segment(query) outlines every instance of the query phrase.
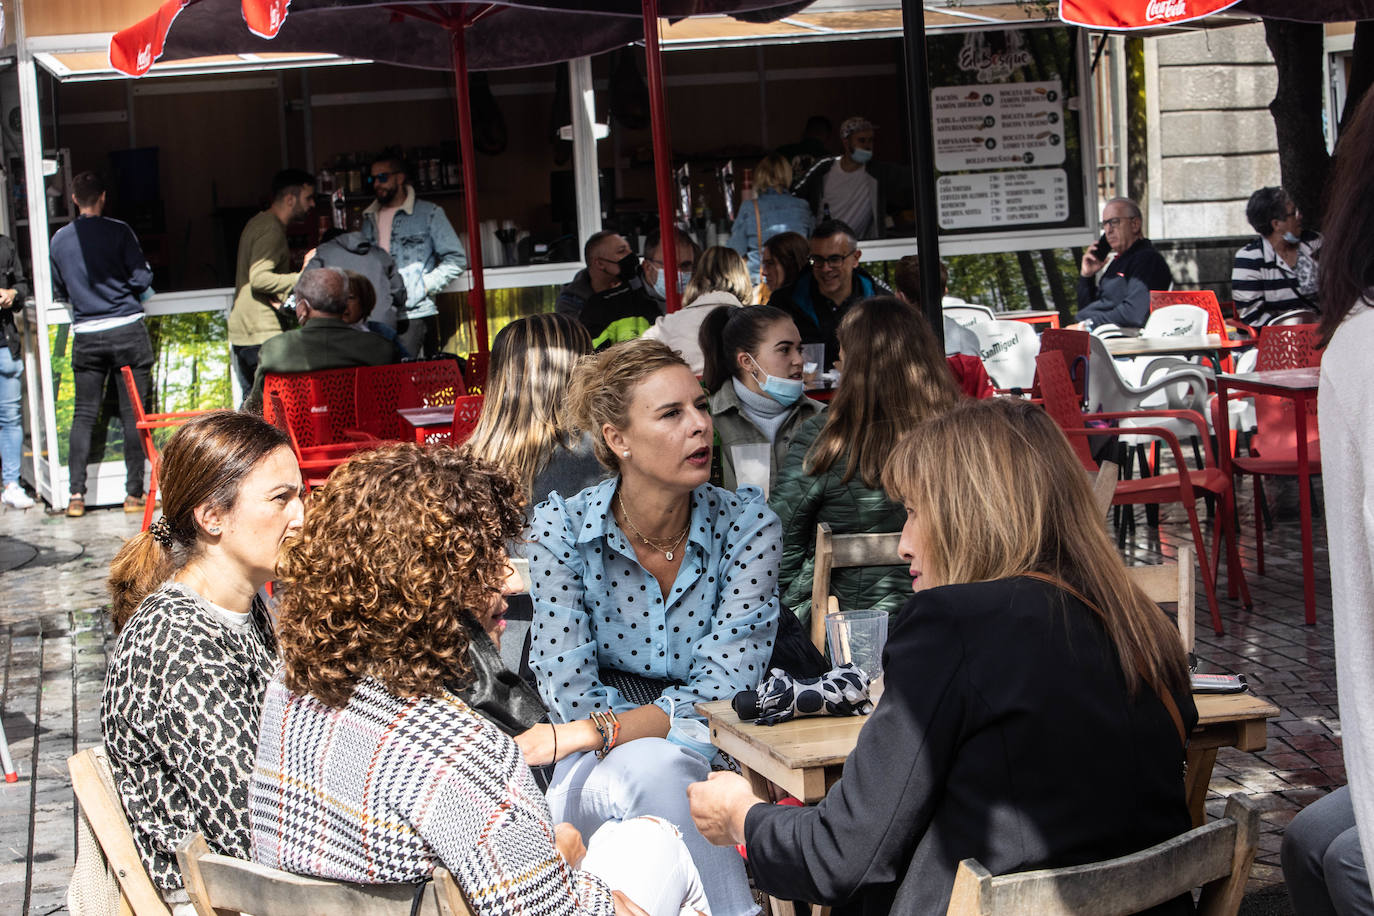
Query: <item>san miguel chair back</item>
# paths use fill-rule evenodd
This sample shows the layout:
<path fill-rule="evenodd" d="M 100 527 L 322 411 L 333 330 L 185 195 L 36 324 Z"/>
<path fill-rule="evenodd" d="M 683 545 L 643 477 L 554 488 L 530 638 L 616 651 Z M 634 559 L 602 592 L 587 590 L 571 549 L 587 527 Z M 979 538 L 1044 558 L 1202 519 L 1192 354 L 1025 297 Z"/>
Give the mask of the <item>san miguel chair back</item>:
<path fill-rule="evenodd" d="M 1143 851 L 1098 863 L 995 876 L 973 859 L 963 859 L 957 870 L 947 916 L 1121 916 L 1146 910 L 1202 887 L 1197 912 L 1202 916 L 1236 916 L 1258 845 L 1260 816 L 1254 803 L 1239 793 L 1229 796 L 1224 817 Z"/>
<path fill-rule="evenodd" d="M 991 323 L 997 320 L 994 311 L 985 305 L 970 303 L 943 306 L 943 314 L 962 327 L 969 328 L 978 323 Z"/>
<path fill-rule="evenodd" d="M 1209 290 L 1173 290 L 1169 291 L 1150 291 L 1150 307 L 1152 312 L 1158 309 L 1174 305 L 1191 305 L 1204 309 L 1208 314 L 1205 334 L 1215 334 L 1225 338 L 1227 334 L 1227 326 L 1216 294 Z"/>
<path fill-rule="evenodd" d="M 85 889 L 75 886 L 90 876 L 91 870 L 99 873 L 99 865 L 90 863 L 88 856 L 104 857 L 105 877 L 95 883 L 107 883 L 111 877 L 118 883 L 119 912 L 150 916 L 168 916 L 169 912 L 158 890 L 145 871 L 102 747 L 98 746 L 81 751 L 67 760 L 78 808 L 79 831 L 78 835 L 77 868 L 73 880 L 73 890 L 79 894 Z M 93 838 L 95 849 L 90 846 Z"/>
<path fill-rule="evenodd" d="M 147 531 L 151 524 L 155 506 L 160 467 L 160 454 L 153 437 L 152 430 L 179 426 L 208 411 L 199 410 L 155 413 L 146 413 L 130 367 L 126 365 L 121 368 L 122 379 L 131 405 L 134 411 L 141 444 L 150 466 L 150 482 L 145 498 L 145 505 L 142 530 Z"/>
<path fill-rule="evenodd" d="M 1175 431 L 1163 425 L 1130 426 L 1129 434 L 1159 438 L 1172 454 L 1176 471 L 1146 478 L 1117 481 L 1111 505 L 1157 504 L 1179 502 L 1187 513 L 1195 547 L 1204 559 L 1201 566 L 1214 628 L 1220 636 L 1224 631 L 1215 587 L 1223 540 L 1226 545 L 1228 586 L 1239 594 L 1244 607 L 1251 604 L 1232 528 L 1234 500 L 1229 463 L 1220 467 L 1214 459 L 1203 416 L 1191 410 L 1158 411 L 1104 412 L 1091 414 L 1092 419 L 1150 421 L 1155 418 L 1187 421 L 1197 430 L 1206 456 L 1200 469 L 1188 469 Z M 1044 353 L 1037 360 L 1045 408 L 1067 436 L 1082 464 L 1091 474 L 1099 471 L 1088 444 L 1091 437 L 1120 436 L 1123 430 L 1108 428 L 1089 428 L 1079 406 L 1061 353 Z M 1210 558 L 1207 553 L 1195 501 L 1208 492 L 1218 497 L 1221 504 L 1215 515 Z"/>
<path fill-rule="evenodd" d="M 1030 392 L 1035 379 L 1035 356 L 1040 352 L 1041 342 L 1033 326 L 1020 322 L 999 320 L 985 323 L 981 322 L 969 327 L 977 339 L 980 357 L 997 387 L 1004 390 L 1019 389 Z"/>
<path fill-rule="evenodd" d="M 297 875 L 209 851 L 203 835 L 196 833 L 186 838 L 177 849 L 177 858 L 189 898 L 198 916 L 221 916 L 225 911 L 258 916 L 299 916 L 303 914 L 347 913 L 351 916 L 471 916 L 471 912 L 454 878 L 444 867 L 436 868 L 427 884 L 398 884 L 370 885 L 347 883 Z"/>
<path fill-rule="evenodd" d="M 826 635 L 824 618 L 834 599 L 830 595 L 832 572 L 838 568 L 900 566 L 906 564 L 898 552 L 901 532 L 870 534 L 834 534 L 829 523 L 822 522 L 817 525 L 810 619 L 810 633 L 813 644 L 824 656 Z"/>

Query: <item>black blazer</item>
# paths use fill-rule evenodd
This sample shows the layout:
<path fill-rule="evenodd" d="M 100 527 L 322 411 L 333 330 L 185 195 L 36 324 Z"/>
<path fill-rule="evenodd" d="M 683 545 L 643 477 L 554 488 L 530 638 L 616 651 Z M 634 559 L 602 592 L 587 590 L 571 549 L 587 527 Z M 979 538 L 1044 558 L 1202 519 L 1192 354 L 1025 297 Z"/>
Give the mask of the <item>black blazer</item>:
<path fill-rule="evenodd" d="M 772 894 L 830 905 L 865 914 L 944 914 L 958 862 L 972 856 L 995 874 L 1087 863 L 1129 854 L 1190 830 L 1182 772 L 1184 754 L 1176 727 L 1160 698 L 1147 687 L 1130 699 L 1116 654 L 1097 617 L 1077 599 L 1038 579 L 1011 579 L 922 590 L 894 617 L 885 655 L 886 692 L 825 801 L 812 808 L 755 805 L 746 819 L 746 848 L 757 886 Z M 1174 696 L 1190 733 L 1198 716 L 1190 695 Z M 1155 912 L 1191 913 L 1191 900 L 1179 899 Z"/>

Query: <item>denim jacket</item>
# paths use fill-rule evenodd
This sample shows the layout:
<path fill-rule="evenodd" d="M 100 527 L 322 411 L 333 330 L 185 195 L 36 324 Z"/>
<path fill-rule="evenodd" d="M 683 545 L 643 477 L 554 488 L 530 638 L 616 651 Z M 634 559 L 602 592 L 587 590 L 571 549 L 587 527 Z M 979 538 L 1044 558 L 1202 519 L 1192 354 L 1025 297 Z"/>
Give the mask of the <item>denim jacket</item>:
<path fill-rule="evenodd" d="M 760 282 L 760 244 L 781 233 L 791 231 L 809 239 L 814 222 L 810 206 L 805 200 L 775 189 L 768 189 L 761 193 L 755 201 L 742 201 L 727 245 L 746 259 L 751 282 Z M 758 208 L 756 220 L 755 202 Z M 758 233 L 762 228 L 762 240 Z"/>
<path fill-rule="evenodd" d="M 403 316 L 412 319 L 436 315 L 438 310 L 433 297 L 466 269 L 467 259 L 462 244 L 442 208 L 432 203 L 416 199 L 414 188 L 407 186 L 405 200 L 393 218 L 389 251 L 405 282 L 407 299 Z M 375 201 L 364 211 L 361 232 L 364 239 L 378 245 L 377 214 L 381 206 Z"/>

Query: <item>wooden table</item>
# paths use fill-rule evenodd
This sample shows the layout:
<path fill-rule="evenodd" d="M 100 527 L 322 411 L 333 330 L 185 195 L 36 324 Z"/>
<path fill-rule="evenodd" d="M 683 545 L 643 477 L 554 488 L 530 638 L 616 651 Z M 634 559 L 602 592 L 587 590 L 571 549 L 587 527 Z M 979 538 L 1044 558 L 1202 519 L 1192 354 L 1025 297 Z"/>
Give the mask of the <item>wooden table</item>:
<path fill-rule="evenodd" d="M 1109 353 L 1114 357 L 1159 356 L 1166 355 L 1206 355 L 1223 348 L 1223 339 L 1218 335 L 1186 335 L 1170 337 L 1130 337 L 1108 338 L 1103 341 Z"/>
<path fill-rule="evenodd" d="M 1060 328 L 1060 319 L 1058 310 L 1032 310 L 1025 309 L 1021 310 L 995 311 L 994 316 L 999 320 L 1017 321 L 1034 325 L 1043 324 L 1056 329 Z"/>
<path fill-rule="evenodd" d="M 1217 375 L 1220 425 L 1217 431 L 1217 441 L 1224 445 L 1230 442 L 1229 419 L 1227 408 L 1228 393 L 1235 391 L 1282 397 L 1293 401 L 1295 410 L 1295 440 L 1298 464 L 1298 483 L 1301 517 L 1311 520 L 1310 457 L 1307 442 L 1308 404 L 1317 398 L 1320 368 L 1312 367 Z M 1315 625 L 1315 588 L 1313 570 L 1313 544 L 1310 530 L 1301 533 L 1304 582 L 1305 621 L 1309 625 Z"/>
<path fill-rule="evenodd" d="M 414 430 L 416 444 L 426 444 L 431 436 L 440 435 L 451 432 L 454 416 L 454 405 L 438 405 L 427 407 L 401 408 L 396 411 Z"/>
<path fill-rule="evenodd" d="M 770 783 L 807 804 L 818 803 L 840 777 L 842 767 L 868 717 L 819 717 L 793 720 L 770 727 L 740 721 L 728 701 L 697 704 L 696 708 L 707 720 L 713 744 L 738 762 L 757 793 L 767 798 Z M 1200 827 L 1205 816 L 1204 803 L 1218 749 L 1231 746 L 1246 751 L 1261 751 L 1267 744 L 1266 719 L 1280 715 L 1278 707 L 1248 692 L 1228 695 L 1194 694 L 1200 720 L 1191 738 L 1187 753 L 1186 796 L 1194 824 Z"/>

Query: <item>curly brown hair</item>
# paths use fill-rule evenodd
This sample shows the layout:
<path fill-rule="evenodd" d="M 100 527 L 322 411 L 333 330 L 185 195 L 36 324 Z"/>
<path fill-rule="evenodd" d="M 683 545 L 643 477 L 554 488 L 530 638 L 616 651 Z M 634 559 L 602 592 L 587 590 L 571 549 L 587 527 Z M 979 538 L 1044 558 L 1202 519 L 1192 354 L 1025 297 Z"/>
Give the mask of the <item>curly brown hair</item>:
<path fill-rule="evenodd" d="M 278 580 L 283 588 L 278 620 L 278 637 L 287 686 L 296 694 L 310 694 L 329 706 L 344 706 L 358 680 L 371 675 L 398 696 L 433 695 L 446 686 L 463 686 L 471 677 L 467 659 L 469 632 L 465 619 L 497 595 L 507 574 L 507 547 L 522 532 L 524 498 L 515 480 L 499 466 L 454 449 L 398 444 L 360 454 L 334 471 L 326 485 L 312 492 L 302 533 L 282 551 Z"/>

